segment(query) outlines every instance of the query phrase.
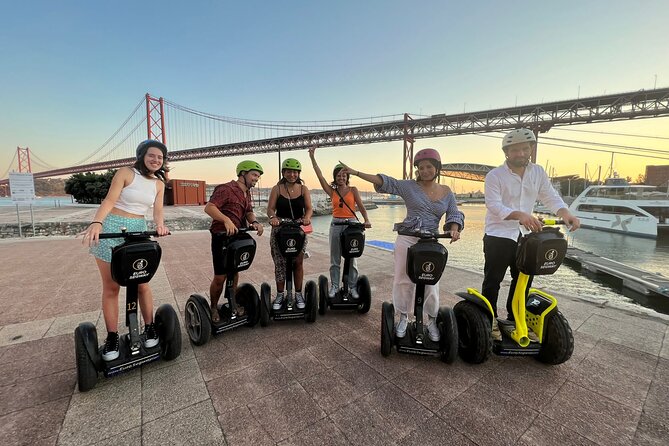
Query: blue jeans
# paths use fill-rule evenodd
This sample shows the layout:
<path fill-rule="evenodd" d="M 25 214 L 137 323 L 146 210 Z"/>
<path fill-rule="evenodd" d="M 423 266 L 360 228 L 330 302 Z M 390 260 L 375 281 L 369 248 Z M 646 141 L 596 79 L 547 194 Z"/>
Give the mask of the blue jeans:
<path fill-rule="evenodd" d="M 330 271 L 330 276 L 331 284 L 338 285 L 340 284 L 340 267 L 342 259 L 341 253 L 340 234 L 348 227 L 345 225 L 337 225 L 331 224 L 329 231 L 330 251 L 330 258 L 331 262 Z M 357 258 L 351 258 L 348 279 L 348 285 L 349 289 L 355 288 L 358 277 L 357 262 Z M 348 221 L 347 219 L 333 218 L 332 223 Z"/>

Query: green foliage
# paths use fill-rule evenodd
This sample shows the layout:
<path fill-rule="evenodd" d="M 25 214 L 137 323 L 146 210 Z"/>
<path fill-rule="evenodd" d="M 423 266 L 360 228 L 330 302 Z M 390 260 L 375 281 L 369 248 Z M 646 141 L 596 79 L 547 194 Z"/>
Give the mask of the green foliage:
<path fill-rule="evenodd" d="M 65 193 L 73 195 L 78 203 L 99 204 L 104 199 L 110 187 L 113 177 L 116 172 L 115 170 L 109 170 L 102 174 L 98 174 L 90 172 L 75 174 L 66 180 L 65 185 Z"/>

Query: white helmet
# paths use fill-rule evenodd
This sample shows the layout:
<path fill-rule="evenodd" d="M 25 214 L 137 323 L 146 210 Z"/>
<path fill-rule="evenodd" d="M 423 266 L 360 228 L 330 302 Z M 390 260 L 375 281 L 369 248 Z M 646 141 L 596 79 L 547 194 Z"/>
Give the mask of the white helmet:
<path fill-rule="evenodd" d="M 516 129 L 508 133 L 504 136 L 503 141 L 502 150 L 511 145 L 526 142 L 528 142 L 535 145 L 537 141 L 534 132 L 529 129 L 523 128 L 519 128 L 521 129 Z"/>

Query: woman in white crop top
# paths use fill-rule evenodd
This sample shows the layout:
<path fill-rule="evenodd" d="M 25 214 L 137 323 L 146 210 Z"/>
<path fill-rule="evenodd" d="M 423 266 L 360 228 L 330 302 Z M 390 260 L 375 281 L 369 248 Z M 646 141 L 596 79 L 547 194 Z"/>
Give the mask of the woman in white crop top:
<path fill-rule="evenodd" d="M 99 234 L 103 232 L 120 232 L 123 226 L 130 232 L 147 230 L 145 215 L 153 205 L 153 220 L 159 235 L 166 235 L 170 232 L 164 224 L 163 209 L 163 200 L 167 168 L 167 147 L 159 141 L 148 140 L 139 144 L 136 150 L 137 159 L 132 167 L 121 167 L 114 176 L 108 192 L 87 229 L 79 234 L 96 259 L 102 282 L 102 309 L 108 334 L 103 352 L 103 360 L 108 361 L 116 359 L 119 355 L 118 318 L 118 299 L 120 287 L 111 277 L 111 253 L 113 247 L 123 243 L 123 238 L 105 239 L 99 240 Z M 139 284 L 139 303 L 145 325 L 145 345 L 148 349 L 158 344 L 159 340 L 153 321 L 153 298 L 149 283 Z"/>

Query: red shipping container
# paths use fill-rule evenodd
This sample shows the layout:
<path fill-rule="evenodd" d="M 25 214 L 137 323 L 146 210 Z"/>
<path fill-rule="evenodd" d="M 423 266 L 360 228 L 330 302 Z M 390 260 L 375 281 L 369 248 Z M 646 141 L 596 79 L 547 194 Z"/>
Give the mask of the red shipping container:
<path fill-rule="evenodd" d="M 195 180 L 172 179 L 167 184 L 165 194 L 165 205 L 203 205 L 207 203 L 206 194 L 206 185 L 205 181 Z"/>

